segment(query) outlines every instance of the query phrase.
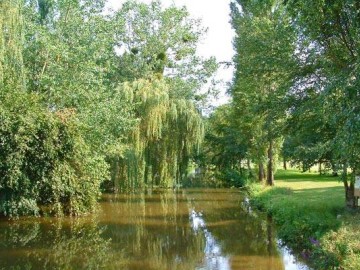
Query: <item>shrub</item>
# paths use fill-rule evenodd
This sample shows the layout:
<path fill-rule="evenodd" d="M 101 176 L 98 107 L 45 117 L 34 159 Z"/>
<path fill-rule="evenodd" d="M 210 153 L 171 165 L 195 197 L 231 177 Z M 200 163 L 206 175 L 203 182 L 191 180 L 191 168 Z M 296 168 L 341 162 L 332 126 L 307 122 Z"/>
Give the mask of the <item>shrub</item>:
<path fill-rule="evenodd" d="M 238 170 L 228 168 L 224 170 L 225 171 L 219 173 L 218 178 L 222 181 L 224 186 L 231 187 L 243 187 L 247 184 L 247 180 L 248 180 L 246 176 L 241 174 Z"/>
<path fill-rule="evenodd" d="M 103 159 L 98 157 L 94 158 L 81 135 L 81 127 L 78 121 L 74 110 L 64 110 L 53 112 L 42 108 L 35 95 L 22 92 L 7 94 L 0 98 L 0 213 L 10 217 L 22 215 L 30 215 L 49 214 L 60 215 L 64 214 L 77 215 L 94 209 L 99 193 L 100 182 L 106 177 L 107 166 Z"/>

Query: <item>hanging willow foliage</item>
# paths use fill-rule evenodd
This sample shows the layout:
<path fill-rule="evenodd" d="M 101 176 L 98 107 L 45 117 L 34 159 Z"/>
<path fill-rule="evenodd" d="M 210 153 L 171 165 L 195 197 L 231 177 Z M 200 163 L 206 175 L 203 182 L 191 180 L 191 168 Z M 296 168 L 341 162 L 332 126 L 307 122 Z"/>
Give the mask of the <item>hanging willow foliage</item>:
<path fill-rule="evenodd" d="M 0 86 L 3 90 L 5 85 L 11 86 L 12 90 L 20 90 L 25 89 L 25 77 L 22 53 L 23 41 L 24 41 L 23 20 L 21 9 L 21 1 L 17 0 L 2 0 L 0 3 Z"/>
<path fill-rule="evenodd" d="M 132 82 L 124 83 L 121 87 L 126 96 L 127 100 L 135 105 L 135 114 L 138 120 L 136 127 L 132 131 L 131 138 L 128 143 L 129 147 L 124 153 L 121 158 L 116 159 L 113 163 L 113 180 L 117 190 L 131 189 L 152 186 L 171 187 L 181 184 L 182 179 L 186 176 L 186 172 L 191 153 L 194 149 L 198 148 L 202 140 L 204 133 L 204 129 L 201 116 L 190 100 L 180 99 L 171 99 L 169 95 L 170 87 L 163 79 L 158 79 L 148 80 L 142 79 Z"/>

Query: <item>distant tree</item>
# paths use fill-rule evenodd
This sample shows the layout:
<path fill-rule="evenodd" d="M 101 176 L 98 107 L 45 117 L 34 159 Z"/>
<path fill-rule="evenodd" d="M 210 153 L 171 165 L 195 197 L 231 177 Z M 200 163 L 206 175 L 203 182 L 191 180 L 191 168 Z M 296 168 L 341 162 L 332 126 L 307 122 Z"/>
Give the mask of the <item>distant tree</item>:
<path fill-rule="evenodd" d="M 207 131 L 206 138 L 208 154 L 211 160 L 209 164 L 214 164 L 218 170 L 222 170 L 229 168 L 240 170 L 242 169 L 241 162 L 246 158 L 247 146 L 246 141 L 244 141 L 235 125 L 235 123 L 230 105 L 224 105 L 217 108 L 207 121 Z"/>
<path fill-rule="evenodd" d="M 300 165 L 304 171 L 309 169 L 316 164 L 327 165 L 335 164 L 334 149 L 333 141 L 336 133 L 336 130 L 328 122 L 321 108 L 323 100 L 321 95 L 317 94 L 312 87 L 297 94 L 296 91 L 290 94 L 290 101 L 288 102 L 291 108 L 286 124 L 285 132 L 285 140 L 282 149 L 283 155 L 294 163 Z"/>

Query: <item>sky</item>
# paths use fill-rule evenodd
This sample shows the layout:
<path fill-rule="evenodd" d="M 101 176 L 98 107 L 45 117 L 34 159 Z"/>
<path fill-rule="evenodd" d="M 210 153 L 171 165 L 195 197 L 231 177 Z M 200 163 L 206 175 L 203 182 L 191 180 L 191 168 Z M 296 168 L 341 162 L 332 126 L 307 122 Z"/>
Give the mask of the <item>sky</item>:
<path fill-rule="evenodd" d="M 174 4 L 179 7 L 186 6 L 192 18 L 201 18 L 203 26 L 209 28 L 204 40 L 199 45 L 197 53 L 201 56 L 206 57 L 215 56 L 218 62 L 231 62 L 234 52 L 232 45 L 234 34 L 230 24 L 230 0 L 162 0 L 161 2 L 164 7 Z M 219 105 L 227 102 L 228 98 L 224 95 L 227 87 L 227 83 L 231 81 L 233 71 L 232 67 L 228 68 L 221 66 L 218 71 L 217 78 L 223 80 L 224 83 L 219 86 L 221 93 L 217 100 L 213 101 L 213 105 Z M 108 0 L 109 7 L 116 9 L 120 8 L 124 0 Z M 139 2 L 150 3 L 152 0 L 138 0 Z"/>

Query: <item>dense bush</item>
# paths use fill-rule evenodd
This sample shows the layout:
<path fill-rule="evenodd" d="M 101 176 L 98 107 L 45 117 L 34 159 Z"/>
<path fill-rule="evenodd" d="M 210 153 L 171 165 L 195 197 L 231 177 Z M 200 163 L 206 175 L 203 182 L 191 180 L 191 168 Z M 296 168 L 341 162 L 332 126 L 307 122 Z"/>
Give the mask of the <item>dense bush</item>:
<path fill-rule="evenodd" d="M 68 214 L 77 215 L 94 209 L 99 193 L 100 182 L 106 177 L 107 166 L 101 158 L 93 157 L 83 140 L 80 132 L 81 128 L 77 120 L 75 110 L 45 110 L 40 106 L 36 96 L 22 92 L 18 94 L 14 93 L 0 97 L 0 214 L 7 216 L 50 214 L 57 215 Z"/>
<path fill-rule="evenodd" d="M 218 174 L 218 178 L 222 181 L 223 185 L 227 187 L 244 187 L 247 183 L 248 181 L 247 174 L 241 174 L 238 170 L 227 168 L 226 169 Z"/>
<path fill-rule="evenodd" d="M 244 169 L 243 168 L 241 172 L 236 169 L 226 168 L 220 171 L 214 166 L 210 166 L 205 169 L 202 168 L 199 173 L 194 173 L 188 174 L 187 178 L 183 181 L 182 186 L 185 187 L 205 187 L 222 188 L 226 187 L 231 188 L 235 188 L 233 187 L 239 188 L 247 186 L 251 182 L 252 178 L 249 174 L 248 170 Z"/>

